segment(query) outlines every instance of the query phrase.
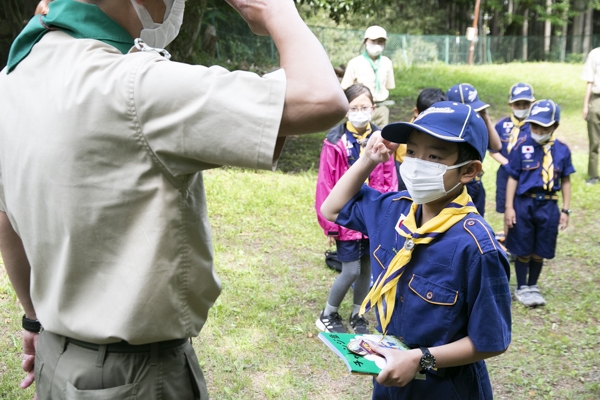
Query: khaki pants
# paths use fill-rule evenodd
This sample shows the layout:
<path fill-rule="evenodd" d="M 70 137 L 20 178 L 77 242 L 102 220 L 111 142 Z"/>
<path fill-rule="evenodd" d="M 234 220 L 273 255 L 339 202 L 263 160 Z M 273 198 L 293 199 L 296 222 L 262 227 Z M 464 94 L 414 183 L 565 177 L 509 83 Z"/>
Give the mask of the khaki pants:
<path fill-rule="evenodd" d="M 388 124 L 389 122 L 389 114 L 390 112 L 388 107 L 383 105 L 381 106 L 377 106 L 374 111 L 371 118 L 372 122 L 380 128 L 382 128 Z"/>
<path fill-rule="evenodd" d="M 594 94 L 590 100 L 587 120 L 589 143 L 589 151 L 588 174 L 590 178 L 598 177 L 598 162 L 600 143 L 600 95 Z"/>
<path fill-rule="evenodd" d="M 98 350 L 88 349 L 69 342 L 67 338 L 43 330 L 38 339 L 35 362 L 35 372 L 36 392 L 39 400 L 137 400 L 208 400 L 206 384 L 193 348 L 189 341 L 173 348 L 158 351 L 158 345 L 152 345 L 152 351 L 141 353 L 121 353 L 106 351 L 104 345 Z"/>

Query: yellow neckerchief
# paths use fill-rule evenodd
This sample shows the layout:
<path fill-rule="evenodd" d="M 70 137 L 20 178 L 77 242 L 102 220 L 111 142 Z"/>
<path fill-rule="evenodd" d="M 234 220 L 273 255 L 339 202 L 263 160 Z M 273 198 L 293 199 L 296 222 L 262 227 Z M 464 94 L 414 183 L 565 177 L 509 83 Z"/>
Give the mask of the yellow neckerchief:
<path fill-rule="evenodd" d="M 511 113 L 510 118 L 513 124 L 513 127 L 510 133 L 509 140 L 507 147 L 507 153 L 509 154 L 516 143 L 520 132 L 520 128 L 525 124 L 525 120 L 524 119 L 520 121 L 515 117 L 513 113 Z"/>
<path fill-rule="evenodd" d="M 542 172 L 543 186 L 544 190 L 548 191 L 552 191 L 554 183 L 554 172 L 552 152 L 551 150 L 555 141 L 556 131 L 555 129 L 547 143 L 541 144 L 544 152 L 544 156 L 542 164 Z"/>
<path fill-rule="evenodd" d="M 363 134 L 359 134 L 356 128 L 348 121 L 346 124 L 346 128 L 353 136 L 357 141 L 360 147 L 359 154 L 359 156 L 362 156 L 364 149 L 366 146 L 366 141 L 365 139 L 370 135 L 372 130 L 370 122 L 368 123 L 367 124 L 365 132 Z"/>
<path fill-rule="evenodd" d="M 460 194 L 437 215 L 417 229 L 416 213 L 418 205 L 413 203 L 407 217 L 403 221 L 398 231 L 400 235 L 406 238 L 404 247 L 398 251 L 383 274 L 381 274 L 367 295 L 361 306 L 360 313 L 361 315 L 376 305 L 383 333 L 385 334 L 395 306 L 397 284 L 404 271 L 404 267 L 410 262 L 413 250 L 416 245 L 427 245 L 464 218 L 468 213 L 478 213 L 465 186 Z"/>

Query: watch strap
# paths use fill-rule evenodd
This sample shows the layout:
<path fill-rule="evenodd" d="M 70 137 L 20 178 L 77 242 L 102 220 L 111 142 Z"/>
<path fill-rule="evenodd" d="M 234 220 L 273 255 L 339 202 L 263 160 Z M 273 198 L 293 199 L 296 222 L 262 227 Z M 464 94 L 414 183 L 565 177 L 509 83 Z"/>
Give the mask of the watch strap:
<path fill-rule="evenodd" d="M 25 316 L 27 315 L 24 315 L 22 319 L 22 325 L 23 329 L 27 330 L 27 331 L 35 333 L 39 333 L 40 332 L 42 327 L 40 322 L 37 320 L 30 319 Z"/>
<path fill-rule="evenodd" d="M 561 212 L 566 214 L 569 215 L 570 215 L 571 211 L 570 209 L 563 209 L 565 208 L 561 209 Z"/>

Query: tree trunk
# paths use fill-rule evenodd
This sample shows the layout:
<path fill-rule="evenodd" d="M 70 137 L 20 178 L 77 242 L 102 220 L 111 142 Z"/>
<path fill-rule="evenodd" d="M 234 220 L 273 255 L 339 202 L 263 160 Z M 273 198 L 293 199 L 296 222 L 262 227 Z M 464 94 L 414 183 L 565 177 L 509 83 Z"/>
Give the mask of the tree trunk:
<path fill-rule="evenodd" d="M 569 19 L 568 15 L 569 7 L 569 0 L 564 0 L 565 6 L 563 12 L 562 19 L 563 23 L 561 31 L 560 46 L 560 61 L 563 62 L 565 61 L 566 53 L 567 38 Z"/>
<path fill-rule="evenodd" d="M 523 44 L 522 42 L 523 55 L 523 59 L 522 61 L 526 62 L 528 58 L 528 30 L 529 8 L 527 8 L 524 12 L 523 17 L 524 17 L 522 30 Z"/>
<path fill-rule="evenodd" d="M 177 38 L 169 48 L 174 60 L 193 64 L 195 51 L 199 50 L 199 39 L 202 25 L 202 21 L 207 5 L 207 0 L 187 0 L 185 6 L 185 11 L 183 23 Z"/>
<path fill-rule="evenodd" d="M 573 18 L 573 29 L 571 49 L 571 53 L 582 53 L 582 39 L 584 27 L 584 13 L 580 12 Z M 574 8 L 577 12 L 582 10 L 581 5 L 581 1 L 576 1 L 574 4 Z"/>
<path fill-rule="evenodd" d="M 582 52 L 584 54 L 588 54 L 591 49 L 591 39 L 593 31 L 593 14 L 594 10 L 592 4 L 588 2 L 587 9 L 585 15 L 584 22 L 583 43 Z"/>
<path fill-rule="evenodd" d="M 552 29 L 550 17 L 552 10 L 552 0 L 546 0 L 546 18 L 544 22 L 544 60 L 548 60 L 549 56 L 551 40 L 551 27 Z"/>

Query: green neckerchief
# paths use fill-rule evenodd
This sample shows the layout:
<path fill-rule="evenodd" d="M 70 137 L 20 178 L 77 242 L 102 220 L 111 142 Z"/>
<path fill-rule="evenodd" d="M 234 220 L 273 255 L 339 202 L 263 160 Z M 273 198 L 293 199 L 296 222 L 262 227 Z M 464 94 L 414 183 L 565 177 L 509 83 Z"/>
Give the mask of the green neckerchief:
<path fill-rule="evenodd" d="M 379 55 L 376 62 L 373 62 L 372 58 L 368 55 L 367 51 L 364 51 L 362 54 L 365 59 L 367 59 L 371 66 L 375 74 L 375 82 L 376 86 L 375 88 L 375 92 L 378 93 L 380 89 L 380 83 L 378 75 L 378 71 L 380 63 L 381 57 L 381 55 Z"/>
<path fill-rule="evenodd" d="M 33 46 L 49 31 L 60 30 L 77 39 L 97 39 L 118 49 L 121 53 L 126 54 L 134 44 L 134 40 L 124 28 L 108 16 L 95 5 L 83 3 L 73 0 L 54 0 L 49 5 L 48 15 L 35 15 L 12 43 L 7 64 L 7 73 L 11 72 L 30 52 Z"/>

